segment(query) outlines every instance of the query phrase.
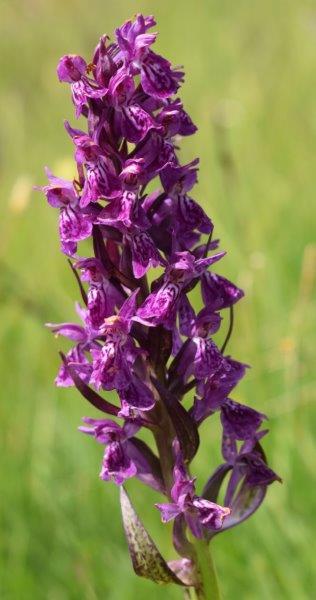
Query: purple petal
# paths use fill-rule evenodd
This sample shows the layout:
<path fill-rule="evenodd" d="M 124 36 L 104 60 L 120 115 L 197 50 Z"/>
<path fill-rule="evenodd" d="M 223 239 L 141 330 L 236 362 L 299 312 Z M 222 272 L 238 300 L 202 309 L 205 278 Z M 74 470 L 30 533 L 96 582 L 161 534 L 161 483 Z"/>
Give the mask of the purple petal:
<path fill-rule="evenodd" d="M 70 206 L 66 208 L 61 210 L 59 224 L 59 229 L 60 237 L 63 242 L 76 242 L 85 239 L 91 235 L 92 229 L 92 224 L 80 211 L 72 209 Z"/>
<path fill-rule="evenodd" d="M 188 164 L 182 166 L 180 165 L 168 165 L 160 174 L 160 178 L 164 189 L 167 194 L 176 195 L 182 195 L 189 191 L 197 182 L 197 165 L 200 159 L 196 159 Z"/>
<path fill-rule="evenodd" d="M 125 439 L 125 434 L 122 428 L 116 423 L 108 419 L 95 419 L 87 417 L 83 417 L 83 421 L 88 425 L 91 425 L 91 427 L 80 426 L 78 429 L 82 432 L 91 436 L 94 436 L 99 443 L 104 444 L 108 444 L 115 441 L 121 441 Z"/>
<path fill-rule="evenodd" d="M 123 304 L 120 309 L 119 314 L 120 317 L 126 321 L 129 322 L 135 314 L 136 310 L 137 302 L 137 297 L 139 292 L 139 288 L 138 288 L 134 290 L 134 291 Z"/>
<path fill-rule="evenodd" d="M 194 360 L 193 368 L 193 372 L 195 376 L 199 379 L 203 379 L 212 376 L 221 367 L 224 360 L 220 352 L 217 347 L 211 339 L 198 338 L 194 338 L 194 342 L 196 346 L 196 352 Z"/>
<path fill-rule="evenodd" d="M 195 264 L 195 270 L 198 275 L 202 274 L 207 268 L 209 266 L 220 260 L 227 253 L 224 251 L 211 256 L 211 257 L 206 258 L 198 259 Z"/>
<path fill-rule="evenodd" d="M 70 339 L 77 342 L 83 342 L 87 341 L 87 335 L 86 330 L 82 326 L 72 323 L 65 323 L 57 324 L 47 323 L 46 325 L 56 336 L 61 335 Z"/>
<path fill-rule="evenodd" d="M 118 442 L 112 442 L 107 447 L 104 454 L 100 476 L 100 478 L 106 481 L 113 480 L 118 485 L 122 485 L 126 479 L 133 477 L 136 474 L 137 470 L 135 465 L 127 455 L 122 444 Z"/>
<path fill-rule="evenodd" d="M 179 328 L 181 334 L 189 337 L 192 335 L 192 331 L 194 327 L 196 316 L 194 311 L 186 295 L 182 294 L 178 307 L 179 317 Z"/>
<path fill-rule="evenodd" d="M 87 65 L 85 60 L 81 57 L 77 55 L 64 55 L 60 60 L 57 68 L 57 72 L 59 80 L 63 82 L 73 83 L 81 79 L 82 76 L 86 73 Z"/>
<path fill-rule="evenodd" d="M 202 525 L 207 528 L 216 530 L 222 528 L 223 522 L 225 518 L 229 515 L 231 511 L 228 507 L 223 507 L 213 502 L 211 502 L 202 498 L 196 498 L 193 502 L 193 506 L 197 509 L 198 515 L 199 520 Z"/>
<path fill-rule="evenodd" d="M 92 349 L 91 353 L 93 357 L 93 371 L 91 377 L 91 383 L 98 389 L 102 388 L 108 390 L 117 389 L 121 389 L 129 385 L 130 379 L 130 374 L 127 363 L 121 350 L 119 350 L 116 344 L 111 341 L 107 341 L 101 349 Z"/>
<path fill-rule="evenodd" d="M 121 68 L 111 77 L 108 89 L 110 97 L 111 96 L 113 104 L 118 107 L 126 103 L 130 98 L 133 94 L 135 87 L 134 81 L 131 75 L 128 74 L 125 68 Z"/>
<path fill-rule="evenodd" d="M 178 208 L 177 213 L 180 225 L 186 229 L 192 230 L 196 229 L 202 233 L 210 234 L 213 229 L 213 224 L 211 220 L 204 211 L 193 199 L 186 195 L 178 197 Z"/>
<path fill-rule="evenodd" d="M 74 385 L 73 375 L 72 377 L 71 371 L 75 372 L 77 377 L 80 382 L 86 383 L 89 381 L 91 372 L 91 366 L 84 352 L 79 346 L 74 346 L 67 354 L 64 361 L 60 368 L 55 381 L 56 386 L 61 387 L 69 387 Z M 71 368 L 69 365 L 70 362 L 73 366 Z"/>
<path fill-rule="evenodd" d="M 141 381 L 138 377 L 134 376 L 127 387 L 119 391 L 119 395 L 122 402 L 126 402 L 130 406 L 138 410 L 145 411 L 152 409 L 155 403 L 154 397 L 151 391 L 146 384 Z"/>
<path fill-rule="evenodd" d="M 146 232 L 142 232 L 134 235 L 130 238 L 131 242 L 132 262 L 134 276 L 138 279 L 144 275 L 150 267 L 157 267 L 163 264 L 163 261 L 152 240 Z"/>
<path fill-rule="evenodd" d="M 148 51 L 142 65 L 141 74 L 141 81 L 144 91 L 151 96 L 159 98 L 167 98 L 176 93 L 183 79 L 183 73 L 179 71 L 173 71 L 170 64 L 167 60 L 151 51 Z"/>
<path fill-rule="evenodd" d="M 255 452 L 243 455 L 242 455 L 238 463 L 242 468 L 243 464 L 246 468 L 246 481 L 249 486 L 265 486 L 269 485 L 275 481 L 281 481 L 280 477 L 270 468 L 268 466 L 258 453 Z"/>
<path fill-rule="evenodd" d="M 208 378 L 204 384 L 200 393 L 203 397 L 202 400 L 195 398 L 194 406 L 192 412 L 195 419 L 199 423 L 207 417 L 211 413 L 219 409 L 239 380 L 244 376 L 247 366 L 228 357 L 223 359 L 218 368 Z"/>
<path fill-rule="evenodd" d="M 156 503 L 155 506 L 160 510 L 161 514 L 161 519 L 163 523 L 170 522 L 168 521 L 172 520 L 182 513 L 180 508 L 176 505 L 178 504 L 170 503 L 164 503 L 160 504 Z"/>
<path fill-rule="evenodd" d="M 160 130 L 161 128 L 146 111 L 137 105 L 129 105 L 122 107 L 122 119 L 121 124 L 122 134 L 129 142 L 138 143 L 144 139 L 148 132 L 152 129 Z"/>
<path fill-rule="evenodd" d="M 172 283 L 168 283 L 158 290 L 158 292 L 154 292 L 148 296 L 143 305 L 137 311 L 135 320 L 150 326 L 155 326 L 163 323 L 169 320 L 172 316 L 177 300 L 178 300 L 181 288 L 179 285 Z"/>
<path fill-rule="evenodd" d="M 201 283 L 202 297 L 204 302 L 210 310 L 217 310 L 230 307 L 243 297 L 244 293 L 242 290 L 223 277 L 211 272 L 207 272 L 202 275 Z"/>
<path fill-rule="evenodd" d="M 45 172 L 48 178 L 49 182 L 48 186 L 39 186 L 34 189 L 44 192 L 47 198 L 48 203 L 55 208 L 60 208 L 68 206 L 69 204 L 76 205 L 78 200 L 78 195 L 74 188 L 73 182 L 68 181 L 54 176 L 48 167 L 46 167 Z"/>
<path fill-rule="evenodd" d="M 265 415 L 247 406 L 238 403 L 229 399 L 221 406 L 221 419 L 224 433 L 226 436 L 234 438 L 238 440 L 244 440 L 252 437 L 260 426 L 262 422 L 266 417 Z"/>

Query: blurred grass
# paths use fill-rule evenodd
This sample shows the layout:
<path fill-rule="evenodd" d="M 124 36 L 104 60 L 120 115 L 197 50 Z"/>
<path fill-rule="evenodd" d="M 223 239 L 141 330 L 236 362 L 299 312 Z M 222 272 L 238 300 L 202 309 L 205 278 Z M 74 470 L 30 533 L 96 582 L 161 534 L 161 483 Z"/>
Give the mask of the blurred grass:
<path fill-rule="evenodd" d="M 247 295 L 237 311 L 236 327 L 230 349 L 234 356 L 253 365 L 249 375 L 233 396 L 269 413 L 271 433 L 265 444 L 272 465 L 282 476 L 285 484 L 272 486 L 264 505 L 250 522 L 215 539 L 214 552 L 226 600 L 303 599 L 314 598 L 316 585 L 313 547 L 315 522 L 315 462 L 316 458 L 314 377 L 311 367 L 315 320 L 312 308 L 316 249 L 313 240 L 312 206 L 315 184 L 314 157 L 316 128 L 315 97 L 315 47 L 316 11 L 314 2 L 289 0 L 276 3 L 272 0 L 154 2 L 59 0 L 1 0 L 0 47 L 1 78 L 0 85 L 0 167 L 2 220 L 0 224 L 1 372 L 1 454 L 3 473 L 1 480 L 1 536 L 0 597 L 6 600 L 102 600 L 180 598 L 178 589 L 160 588 L 133 576 L 121 528 L 116 489 L 97 480 L 102 449 L 76 432 L 82 414 L 94 414 L 80 397 L 71 390 L 56 391 L 52 382 L 58 365 L 57 346 L 42 326 L 43 320 L 71 320 L 77 292 L 63 257 L 59 255 L 56 231 L 56 214 L 46 206 L 42 196 L 31 191 L 32 184 L 44 182 L 43 165 L 47 164 L 60 175 L 69 171 L 72 150 L 62 125 L 64 117 L 74 121 L 67 86 L 59 86 L 54 71 L 60 55 L 72 51 L 89 57 L 98 37 L 140 10 L 157 15 L 159 32 L 158 48 L 176 64 L 183 63 L 187 74 L 182 96 L 200 130 L 193 140 L 183 141 L 183 160 L 201 155 L 201 170 L 197 196 L 212 216 L 223 247 L 229 251 L 221 269 L 246 289 Z M 171 552 L 150 493 L 131 483 L 134 501 L 163 552 Z M 219 456 L 216 423 L 203 428 L 204 450 L 195 467 L 202 482 Z"/>

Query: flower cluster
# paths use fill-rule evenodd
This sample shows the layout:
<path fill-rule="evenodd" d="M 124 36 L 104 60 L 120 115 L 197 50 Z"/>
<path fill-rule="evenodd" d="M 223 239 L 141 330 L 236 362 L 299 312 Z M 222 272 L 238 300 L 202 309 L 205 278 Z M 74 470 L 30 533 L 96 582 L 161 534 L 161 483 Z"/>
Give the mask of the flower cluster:
<path fill-rule="evenodd" d="M 42 188 L 50 205 L 59 210 L 59 233 L 62 252 L 67 255 L 79 285 L 83 305 L 76 308 L 83 324 L 48 324 L 52 331 L 73 341 L 74 345 L 63 359 L 56 381 L 57 386 L 75 385 L 86 398 L 109 418 L 98 419 L 84 418 L 85 426 L 79 428 L 105 447 L 100 477 L 120 485 L 134 476 L 166 496 L 167 503 L 157 504 L 164 522 L 175 518 L 175 546 L 180 548 L 186 528 L 197 538 L 206 538 L 241 521 L 259 506 L 268 485 L 278 477 L 267 465 L 260 443 L 263 432 L 259 431 L 264 415 L 231 399 L 230 394 L 248 367 L 225 354 L 227 338 L 220 349 L 211 338 L 220 328 L 224 311 L 232 318 L 234 304 L 242 298 L 243 291 L 213 270 L 226 253 L 218 251 L 218 240 L 212 240 L 213 223 L 190 194 L 197 180 L 198 158 L 185 165 L 180 164 L 177 145 L 180 137 L 194 134 L 196 128 L 177 95 L 184 74 L 151 49 L 157 34 L 148 32 L 155 24 L 154 18 L 137 15 L 134 21 L 128 21 L 116 31 L 116 42 L 112 44 L 107 36 L 101 37 L 90 63 L 77 55 L 67 55 L 60 60 L 57 71 L 59 80 L 70 85 L 76 117 L 86 118 L 86 131 L 64 124 L 73 143 L 77 174 L 73 181 L 58 179 L 47 168 L 48 184 Z M 199 424 L 218 412 L 221 420 L 223 463 L 211 475 L 199 497 L 195 490 L 195 479 L 189 474 L 189 465 L 199 447 Z M 143 428 L 150 430 L 157 444 L 158 455 L 136 435 Z M 196 286 L 200 291 L 204 306 L 197 314 L 188 295 Z M 78 242 L 92 239 L 93 256 L 78 256 Z M 217 503 L 219 490 L 229 473 L 223 507 Z M 103 398 L 102 391 L 117 391 L 118 401 L 115 405 Z M 185 408 L 182 401 L 185 394 L 195 389 L 191 408 Z M 156 178 L 159 182 L 156 190 L 152 184 Z M 149 269 L 151 285 L 146 280 Z"/>

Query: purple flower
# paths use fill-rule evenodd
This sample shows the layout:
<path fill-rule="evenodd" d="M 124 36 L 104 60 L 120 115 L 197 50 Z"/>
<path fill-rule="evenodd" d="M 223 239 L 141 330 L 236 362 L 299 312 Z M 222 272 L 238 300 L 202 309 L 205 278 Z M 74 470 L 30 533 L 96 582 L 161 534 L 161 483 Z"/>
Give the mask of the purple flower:
<path fill-rule="evenodd" d="M 139 427 L 138 423 L 126 422 L 123 427 L 110 420 L 99 420 L 86 417 L 82 420 L 91 427 L 80 426 L 79 430 L 94 437 L 100 443 L 106 445 L 100 474 L 100 478 L 106 481 L 113 480 L 117 485 L 121 485 L 125 480 L 135 475 L 137 471 L 137 467 L 128 455 L 128 440 L 138 431 Z"/>
<path fill-rule="evenodd" d="M 138 105 L 134 104 L 130 104 L 122 107 L 121 112 L 121 128 L 122 134 L 129 142 L 138 143 L 144 139 L 150 130 L 155 129 L 159 131 L 162 129 L 147 112 Z"/>
<path fill-rule="evenodd" d="M 238 300 L 242 298 L 244 294 L 242 290 L 237 287 L 232 283 L 223 277 L 212 272 L 205 272 L 201 279 L 201 288 L 203 300 L 208 307 L 210 309 L 214 311 L 226 308 L 235 304 Z"/>
<path fill-rule="evenodd" d="M 164 136 L 173 138 L 172 137 L 178 134 L 182 136 L 192 135 L 196 132 L 197 128 L 192 121 L 189 115 L 185 112 L 179 99 L 174 100 L 176 101 L 170 101 L 165 105 L 163 107 L 157 116 L 157 122 L 161 124 L 164 128 Z"/>
<path fill-rule="evenodd" d="M 87 310 L 82 309 L 78 303 L 76 309 L 78 314 L 83 321 L 83 325 L 79 325 L 74 323 L 63 323 L 57 324 L 47 323 L 46 326 L 54 333 L 56 337 L 60 335 L 77 343 L 66 355 L 66 364 L 62 363 L 55 381 L 56 385 L 60 387 L 67 387 L 75 385 L 70 374 L 65 364 L 72 366 L 78 374 L 86 383 L 89 382 L 92 370 L 92 366 L 86 354 L 98 346 L 97 339 L 98 332 L 90 327 Z"/>
<path fill-rule="evenodd" d="M 208 335 L 216 333 L 221 324 L 221 318 L 219 314 L 214 312 L 209 311 L 208 307 L 205 307 L 196 315 L 186 295 L 183 295 L 179 305 L 179 325 L 180 333 L 188 337 L 195 337 L 206 338 Z"/>
<path fill-rule="evenodd" d="M 96 349 L 92 351 L 93 363 L 93 371 L 91 380 L 97 389 L 103 388 L 108 390 L 115 389 L 121 389 L 128 386 L 131 374 L 131 368 L 135 361 L 138 353 L 135 345 L 129 334 L 131 326 L 131 318 L 128 311 L 136 302 L 136 297 L 138 289 L 132 296 L 125 301 L 118 314 L 105 319 L 101 331 L 106 337 L 106 341 L 100 349 Z"/>
<path fill-rule="evenodd" d="M 155 26 L 156 22 L 152 16 L 145 17 L 138 13 L 134 22 L 128 21 L 119 28 L 116 29 L 116 34 L 118 45 L 127 64 L 134 63 L 135 70 L 138 68 L 138 64 L 144 54 L 146 54 L 148 47 L 154 43 L 157 35 L 156 33 L 147 34 L 147 30 Z"/>
<path fill-rule="evenodd" d="M 144 276 L 150 267 L 157 267 L 165 263 L 162 259 L 149 234 L 145 232 L 138 232 L 126 237 L 130 243 L 132 258 L 132 263 L 134 276 L 138 279 Z"/>
<path fill-rule="evenodd" d="M 221 408 L 221 418 L 224 435 L 237 440 L 244 440 L 251 439 L 266 417 L 265 415 L 247 406 L 238 403 L 228 398 Z"/>
<path fill-rule="evenodd" d="M 195 586 L 195 575 L 200 569 L 186 531 L 206 540 L 250 516 L 262 502 L 268 485 L 279 478 L 269 467 L 259 441 L 266 432 L 259 430 L 266 415 L 229 398 L 231 392 L 245 373 L 247 366 L 224 354 L 233 328 L 233 305 L 243 297 L 243 291 L 224 277 L 210 270 L 226 253 L 218 250 L 219 240 L 213 238 L 213 222 L 194 198 L 194 187 L 197 183 L 199 158 L 181 165 L 178 144 L 180 136 L 193 135 L 197 128 L 176 95 L 185 75 L 152 49 L 157 35 L 149 30 L 156 24 L 153 17 L 139 14 L 118 28 L 113 43 L 106 34 L 101 37 L 90 60 L 71 54 L 61 57 L 57 69 L 58 80 L 69 84 L 75 113 L 87 125 L 78 130 L 66 122 L 65 127 L 73 143 L 77 175 L 74 181 L 59 180 L 47 168 L 48 184 L 40 188 L 45 194 L 49 205 L 59 210 L 59 233 L 62 252 L 74 258 L 70 263 L 84 306 L 76 308 L 83 324 L 68 322 L 48 325 L 54 334 L 65 337 L 73 343 L 66 355 L 61 353 L 62 363 L 55 384 L 64 387 L 74 385 L 84 398 L 103 414 L 101 419 L 84 418 L 85 425 L 80 429 L 105 447 L 100 477 L 120 485 L 133 476 L 166 496 L 164 502 L 157 504 L 163 523 L 174 519 L 174 547 L 183 558 L 176 577 L 133 512 L 131 502 L 122 493 L 125 528 L 131 530 L 134 571 L 164 580 Z M 196 494 L 195 478 L 190 475 L 189 466 L 200 445 L 199 425 L 217 411 L 221 414 L 223 463 L 215 469 L 200 496 Z M 212 338 L 226 322 L 220 311 L 230 308 L 229 329 L 218 337 L 224 341 L 221 349 Z M 142 427 L 155 437 L 157 455 L 138 435 Z M 134 550 L 141 539 L 150 555 L 150 568 L 137 564 L 144 548 Z M 181 401 L 191 389 L 194 395 L 193 406 Z M 198 310 L 192 305 L 192 290 L 201 298 Z M 91 255 L 85 242 L 83 254 L 77 244 L 88 238 L 91 243 Z M 109 390 L 117 392 L 114 400 L 104 397 Z M 219 491 L 222 495 L 224 507 L 217 503 Z M 228 482 L 223 494 L 221 489 L 226 477 Z"/>
<path fill-rule="evenodd" d="M 131 319 L 135 311 L 136 299 L 139 290 L 135 290 L 135 292 L 124 302 L 117 315 L 105 319 L 100 331 L 106 336 L 106 340 L 101 348 L 92 348 L 91 352 L 93 359 L 93 368 L 91 376 L 91 383 L 98 389 L 102 388 L 106 390 L 116 389 L 122 401 L 132 407 L 141 410 L 148 410 L 153 407 L 155 402 L 152 393 L 146 383 L 142 382 L 137 374 L 137 370 L 134 366 L 137 359 L 141 360 L 143 354 L 142 350 L 137 348 L 132 338 L 129 334 L 132 323 Z"/>
<path fill-rule="evenodd" d="M 155 403 L 155 400 L 152 392 L 148 386 L 137 376 L 133 374 L 130 379 L 129 384 L 118 390 L 121 403 L 121 407 L 125 407 L 125 410 L 121 411 L 121 416 L 126 412 L 126 408 L 133 409 L 139 411 L 146 411 L 152 409 Z"/>
<path fill-rule="evenodd" d="M 87 383 L 90 379 L 92 368 L 90 363 L 81 345 L 77 345 L 70 350 L 66 355 L 66 364 L 73 367 L 81 378 Z M 69 387 L 74 385 L 73 380 L 65 364 L 62 364 L 55 379 L 55 383 L 57 387 Z"/>
<path fill-rule="evenodd" d="M 213 372 L 206 380 L 199 384 L 198 391 L 201 398 L 196 397 L 194 403 L 192 414 L 197 422 L 200 422 L 215 411 L 219 409 L 239 380 L 244 376 L 247 366 L 226 356 L 222 361 L 218 369 Z"/>
<path fill-rule="evenodd" d="M 178 444 L 175 445 L 176 464 L 174 470 L 174 483 L 171 492 L 172 503 L 156 504 L 156 507 L 160 510 L 162 521 L 167 522 L 182 514 L 193 535 L 198 538 L 203 538 L 203 528 L 207 529 L 216 530 L 221 528 L 224 520 L 230 513 L 230 509 L 204 499 L 195 495 L 195 479 L 190 479 L 185 469 Z"/>
<path fill-rule="evenodd" d="M 87 68 L 87 64 L 85 60 L 81 57 L 77 55 L 66 55 L 61 58 L 58 65 L 57 72 L 60 81 L 63 82 L 73 83 L 79 81 L 86 72 Z"/>
<path fill-rule="evenodd" d="M 199 275 L 211 264 L 222 257 L 223 253 L 208 258 L 196 260 L 194 256 L 189 252 L 179 252 L 174 255 L 173 261 L 166 270 L 165 283 L 158 290 L 150 294 L 143 305 L 139 308 L 135 319 L 144 324 L 152 326 L 163 324 L 168 328 L 172 327 L 176 314 L 176 310 L 181 297 L 181 293 L 185 285 L 191 282 L 193 278 Z"/>
<path fill-rule="evenodd" d="M 154 42 L 156 38 L 156 34 L 148 34 L 146 31 L 155 25 L 153 17 L 145 17 L 138 14 L 134 22 L 128 21 L 121 27 L 116 30 L 118 45 L 123 55 L 125 64 L 133 74 L 140 74 L 143 90 L 149 95 L 158 98 L 167 98 L 177 92 L 180 84 L 183 80 L 183 72 L 172 70 L 170 63 L 164 58 L 152 52 L 149 48 Z"/>
<path fill-rule="evenodd" d="M 80 202 L 80 206 L 84 208 L 91 202 L 95 202 L 102 198 L 115 198 L 121 194 L 121 188 L 119 179 L 116 175 L 113 163 L 109 156 L 105 155 L 102 150 L 92 138 L 79 130 L 72 128 L 66 120 L 65 126 L 76 147 L 75 156 L 79 172 L 83 164 L 86 170 L 81 198 Z"/>
<path fill-rule="evenodd" d="M 259 442 L 269 431 L 266 430 L 258 432 L 253 432 L 252 436 L 245 440 L 238 450 L 235 438 L 223 435 L 222 452 L 227 464 L 232 470 L 230 478 L 228 482 L 225 497 L 225 502 L 234 509 L 234 505 L 240 496 L 243 497 L 245 490 L 251 491 L 254 488 L 260 489 L 264 493 L 259 496 L 259 505 L 262 501 L 265 493 L 266 487 L 276 481 L 281 481 L 280 477 L 267 465 L 265 457 Z M 252 512 L 259 507 L 255 504 Z M 241 488 L 241 481 L 243 484 Z"/>
<path fill-rule="evenodd" d="M 75 254 L 77 250 L 77 242 L 87 238 L 91 235 L 92 229 L 92 223 L 88 215 L 84 214 L 80 207 L 80 198 L 73 183 L 56 177 L 46 167 L 46 173 L 49 180 L 49 185 L 36 188 L 45 192 L 48 203 L 52 206 L 60 209 L 59 226 L 59 230 L 62 252 L 71 256 Z"/>
<path fill-rule="evenodd" d="M 149 50 L 146 54 L 140 66 L 141 78 L 142 87 L 147 94 L 156 98 L 168 98 L 177 92 L 183 80 L 184 73 L 181 71 L 173 70 L 169 61 L 153 52 Z"/>
<path fill-rule="evenodd" d="M 116 307 L 120 307 L 123 303 L 124 297 L 123 293 L 114 286 L 109 279 L 107 273 L 99 260 L 95 259 L 81 259 L 76 262 L 76 268 L 80 269 L 82 273 L 82 280 L 90 283 L 87 295 L 87 307 L 88 311 L 87 318 L 91 327 L 98 330 L 103 324 L 105 319 L 113 315 Z"/>
<path fill-rule="evenodd" d="M 200 159 L 196 159 L 184 166 L 178 165 L 168 165 L 160 174 L 160 178 L 165 192 L 172 197 L 182 195 L 189 191 L 197 182 L 197 165 Z"/>

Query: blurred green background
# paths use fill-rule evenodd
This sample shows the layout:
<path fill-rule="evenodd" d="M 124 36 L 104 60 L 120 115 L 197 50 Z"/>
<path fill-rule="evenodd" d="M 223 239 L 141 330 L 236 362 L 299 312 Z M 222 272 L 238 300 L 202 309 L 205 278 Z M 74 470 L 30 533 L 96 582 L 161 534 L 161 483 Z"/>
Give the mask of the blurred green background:
<path fill-rule="evenodd" d="M 201 155 L 201 167 L 196 196 L 216 223 L 216 232 L 228 253 L 220 270 L 246 289 L 247 295 L 236 311 L 236 325 L 229 351 L 253 367 L 233 396 L 268 413 L 270 432 L 265 444 L 272 466 L 284 479 L 283 485 L 273 484 L 265 503 L 252 520 L 216 538 L 213 549 L 225 600 L 304 599 L 316 597 L 314 535 L 316 512 L 315 476 L 316 442 L 312 432 L 316 419 L 311 363 L 314 321 L 312 306 L 316 249 L 313 239 L 312 204 L 315 193 L 316 81 L 315 58 L 316 11 L 315 2 L 291 0 L 198 0 L 133 2 L 126 0 L 1 0 L 0 41 L 1 78 L 0 83 L 0 190 L 2 218 L 0 223 L 1 397 L 1 530 L 0 598 L 7 600 L 119 600 L 181 598 L 181 590 L 156 586 L 133 575 L 120 522 L 117 489 L 98 480 L 102 448 L 76 431 L 82 415 L 94 415 L 84 400 L 71 390 L 55 390 L 53 381 L 58 365 L 58 344 L 42 326 L 45 321 L 72 320 L 77 291 L 64 257 L 59 254 L 56 227 L 57 215 L 31 186 L 44 183 L 43 166 L 47 163 L 58 176 L 73 176 L 72 147 L 63 128 L 64 117 L 75 123 L 67 85 L 59 85 L 54 71 L 60 56 L 71 51 L 89 58 L 99 37 L 139 11 L 156 14 L 159 32 L 157 50 L 187 70 L 182 99 L 200 129 L 193 139 L 183 141 L 182 160 Z M 168 527 L 160 525 L 158 512 L 152 507 L 155 496 L 133 481 L 129 488 L 138 509 L 162 551 L 174 558 L 168 539 Z M 195 468 L 201 485 L 219 458 L 217 422 L 203 428 L 203 448 Z"/>

